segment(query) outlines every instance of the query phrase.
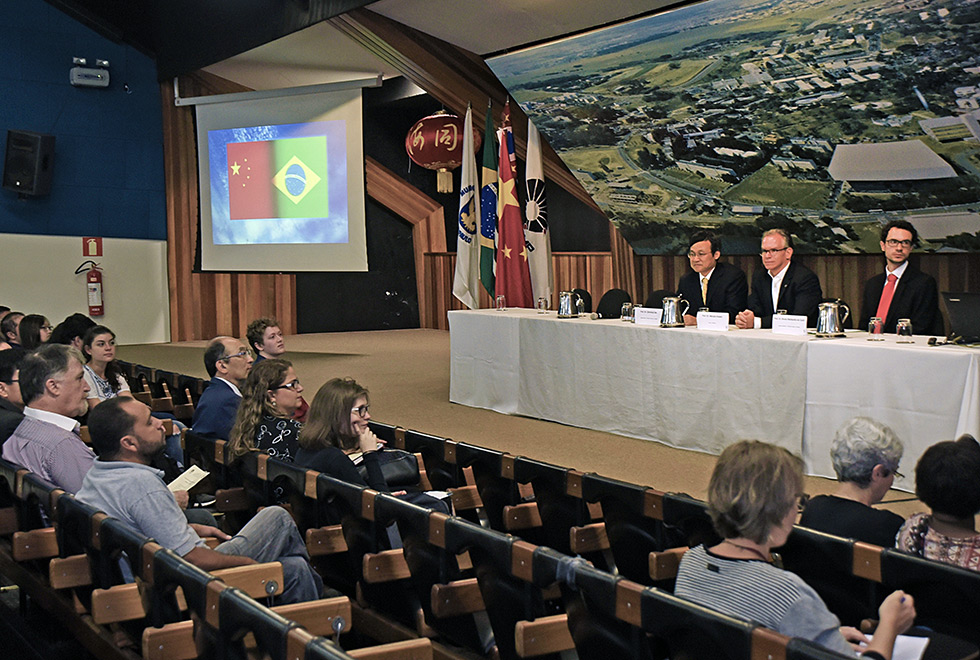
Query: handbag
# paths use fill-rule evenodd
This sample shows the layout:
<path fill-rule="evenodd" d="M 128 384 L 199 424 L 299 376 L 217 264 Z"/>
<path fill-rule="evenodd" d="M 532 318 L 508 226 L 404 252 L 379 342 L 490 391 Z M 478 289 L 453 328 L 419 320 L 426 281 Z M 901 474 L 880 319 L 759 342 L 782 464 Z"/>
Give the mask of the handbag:
<path fill-rule="evenodd" d="M 414 487 L 419 485 L 420 475 L 417 457 L 412 453 L 399 449 L 385 448 L 378 452 L 378 460 L 382 473 L 389 488 L 396 489 L 404 487 Z M 367 469 L 362 462 L 358 462 L 357 468 L 363 478 L 367 481 Z"/>

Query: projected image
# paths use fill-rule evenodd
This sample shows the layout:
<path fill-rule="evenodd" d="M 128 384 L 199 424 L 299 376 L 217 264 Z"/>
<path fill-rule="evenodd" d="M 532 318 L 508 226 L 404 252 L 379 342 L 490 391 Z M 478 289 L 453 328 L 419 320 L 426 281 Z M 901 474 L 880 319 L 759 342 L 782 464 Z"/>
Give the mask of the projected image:
<path fill-rule="evenodd" d="M 208 131 L 209 165 L 211 192 L 211 223 L 214 245 L 344 243 L 348 242 L 347 154 L 345 121 L 336 120 L 315 122 L 234 128 Z"/>
<path fill-rule="evenodd" d="M 757 252 L 760 232 L 771 227 L 789 228 L 798 238 L 798 250 L 809 253 L 878 252 L 878 231 L 885 220 L 905 219 L 917 226 L 926 251 L 980 251 L 980 4 L 946 0 L 906 3 L 889 0 L 711 0 L 491 59 L 488 64 L 600 206 L 639 254 L 679 254 L 687 250 L 686 237 L 693 227 L 710 227 L 723 237 L 727 253 Z"/>

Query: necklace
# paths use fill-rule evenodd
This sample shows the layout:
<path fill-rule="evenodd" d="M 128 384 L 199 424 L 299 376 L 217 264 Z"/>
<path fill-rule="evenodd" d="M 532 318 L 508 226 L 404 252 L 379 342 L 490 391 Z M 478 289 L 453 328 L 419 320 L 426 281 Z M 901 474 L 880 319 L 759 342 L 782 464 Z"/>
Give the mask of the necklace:
<path fill-rule="evenodd" d="M 771 558 L 766 556 L 764 553 L 755 548 L 738 544 L 726 539 L 722 542 L 724 543 L 754 555 L 763 561 L 770 562 Z"/>

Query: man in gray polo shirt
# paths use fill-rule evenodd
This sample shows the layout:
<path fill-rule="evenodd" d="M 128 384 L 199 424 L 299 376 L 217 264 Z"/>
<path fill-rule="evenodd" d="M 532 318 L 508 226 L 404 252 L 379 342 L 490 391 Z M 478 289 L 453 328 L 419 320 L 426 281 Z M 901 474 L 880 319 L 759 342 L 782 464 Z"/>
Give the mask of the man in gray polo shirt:
<path fill-rule="evenodd" d="M 131 398 L 117 397 L 101 403 L 89 414 L 88 425 L 93 445 L 99 456 L 85 477 L 77 498 L 128 524 L 203 570 L 212 570 L 261 562 L 278 561 L 282 564 L 285 583 L 281 603 L 300 602 L 319 598 L 323 590 L 322 580 L 311 566 L 305 544 L 289 514 L 280 507 L 267 507 L 261 511 L 232 538 L 212 526 L 189 524 L 162 479 L 162 472 L 149 466 L 150 460 L 166 445 L 162 422 L 152 416 L 149 407 Z M 215 536 L 225 540 L 213 550 L 207 547 L 201 536 Z"/>

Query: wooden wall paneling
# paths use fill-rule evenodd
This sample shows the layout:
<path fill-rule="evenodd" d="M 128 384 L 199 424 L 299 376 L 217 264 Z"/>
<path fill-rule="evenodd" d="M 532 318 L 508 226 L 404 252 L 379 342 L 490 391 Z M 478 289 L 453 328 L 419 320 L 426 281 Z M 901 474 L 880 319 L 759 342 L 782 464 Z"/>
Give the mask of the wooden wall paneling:
<path fill-rule="evenodd" d="M 472 104 L 475 116 L 474 124 L 482 129 L 488 98 L 493 101 L 495 123 L 499 124 L 501 110 L 509 94 L 480 56 L 367 10 L 357 9 L 331 19 L 330 23 L 357 43 L 397 69 L 400 73 L 445 105 L 447 109 L 461 116 L 465 113 L 468 104 Z M 598 208 L 588 193 L 546 141 L 541 145 L 544 175 L 549 184 L 559 185 L 582 202 L 594 208 Z M 518 157 L 523 159 L 526 149 L 527 117 L 516 102 L 511 107 L 511 118 Z"/>
<path fill-rule="evenodd" d="M 419 312 L 420 328 L 439 328 L 438 310 L 446 310 L 446 302 L 436 302 L 441 294 L 437 287 L 442 281 L 437 270 L 433 270 L 437 264 L 427 262 L 425 255 L 431 252 L 446 253 L 446 242 L 443 206 L 370 157 L 365 158 L 365 183 L 368 196 L 389 209 L 412 225 L 413 244 Z"/>

